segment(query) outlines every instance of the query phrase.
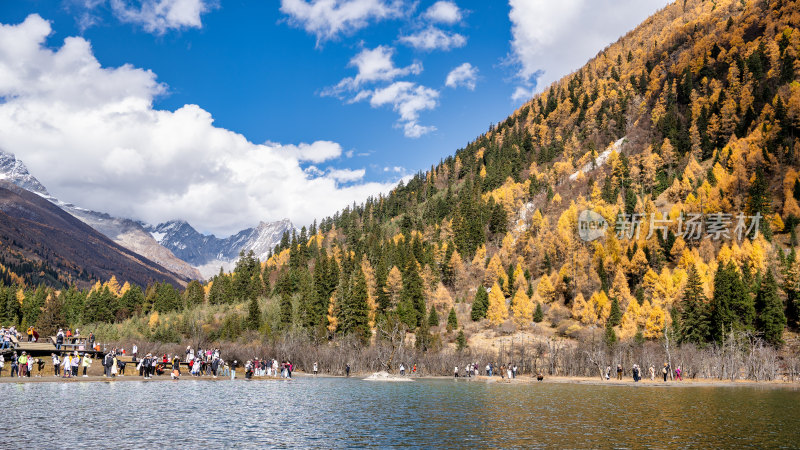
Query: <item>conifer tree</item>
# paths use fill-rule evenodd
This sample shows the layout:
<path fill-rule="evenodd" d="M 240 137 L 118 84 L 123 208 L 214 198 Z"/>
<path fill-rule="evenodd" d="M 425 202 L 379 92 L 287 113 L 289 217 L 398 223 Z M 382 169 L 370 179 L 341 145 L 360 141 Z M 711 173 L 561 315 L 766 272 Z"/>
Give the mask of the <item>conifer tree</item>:
<path fill-rule="evenodd" d="M 145 300 L 144 294 L 138 285 L 134 285 L 121 296 L 119 300 L 119 307 L 116 314 L 119 315 L 121 319 L 127 318 L 136 313 L 142 312 L 143 305 Z"/>
<path fill-rule="evenodd" d="M 467 340 L 464 333 L 463 329 L 460 329 L 458 334 L 456 338 L 456 349 L 458 352 L 462 352 L 467 346 Z"/>
<path fill-rule="evenodd" d="M 448 315 L 447 322 L 447 328 L 448 332 L 449 332 L 458 328 L 458 324 L 457 317 L 454 307 L 451 307 L 451 308 Z"/>
<path fill-rule="evenodd" d="M 622 317 L 622 313 L 619 306 L 619 303 L 615 295 L 611 300 L 610 313 L 607 322 L 611 327 L 617 326 L 620 324 Z"/>
<path fill-rule="evenodd" d="M 698 344 L 703 344 L 709 339 L 711 331 L 706 302 L 700 278 L 695 266 L 693 264 L 689 270 L 687 280 L 683 294 L 682 309 L 679 315 L 680 321 L 674 320 L 673 324 L 677 325 L 679 333 L 679 342 L 692 342 Z"/>
<path fill-rule="evenodd" d="M 752 299 L 746 287 L 733 262 L 729 261 L 728 263 L 719 267 L 714 278 L 714 294 L 709 306 L 713 339 L 719 341 L 723 338 L 723 334 L 736 330 L 742 330 L 751 329 L 755 318 L 755 310 Z"/>
<path fill-rule="evenodd" d="M 247 329 L 253 330 L 257 330 L 261 327 L 262 321 L 261 310 L 259 306 L 258 301 L 255 297 L 251 297 L 248 308 L 248 315 L 246 321 L 246 325 Z"/>
<path fill-rule="evenodd" d="M 35 326 L 39 331 L 40 336 L 43 338 L 54 335 L 59 328 L 67 327 L 67 323 L 64 314 L 64 310 L 63 299 L 58 295 L 51 293 L 46 300 L 44 306 Z"/>
<path fill-rule="evenodd" d="M 494 283 L 489 294 L 489 304 L 487 312 L 487 317 L 492 324 L 496 326 L 502 324 L 508 317 L 508 309 L 506 304 L 506 300 L 500 287 L 497 283 Z"/>
<path fill-rule="evenodd" d="M 777 346 L 783 343 L 782 336 L 786 323 L 786 318 L 783 312 L 783 305 L 777 293 L 777 285 L 771 270 L 769 270 L 766 275 L 761 281 L 755 301 L 755 307 L 757 312 L 756 329 L 763 334 L 765 340 L 771 344 Z"/>
<path fill-rule="evenodd" d="M 203 304 L 205 299 L 205 294 L 204 289 L 200 282 L 196 280 L 192 280 L 187 284 L 186 288 L 183 293 L 184 301 L 187 307 L 197 306 Z"/>
<path fill-rule="evenodd" d="M 512 307 L 513 319 L 517 326 L 525 326 L 530 324 L 533 317 L 534 309 L 533 301 L 523 292 L 522 287 L 520 287 L 515 294 L 512 301 Z"/>
<path fill-rule="evenodd" d="M 367 344 L 371 336 L 371 331 L 369 327 L 369 315 L 368 296 L 366 279 L 359 267 L 353 271 L 349 285 L 349 295 L 344 295 L 341 310 L 340 325 L 339 329 L 344 335 L 352 333 L 359 337 L 362 344 Z"/>
<path fill-rule="evenodd" d="M 471 313 L 471 319 L 474 321 L 478 321 L 486 317 L 488 309 L 488 294 L 485 288 L 480 284 L 476 293 L 475 298 L 472 304 Z"/>
<path fill-rule="evenodd" d="M 544 315 L 543 310 L 541 305 L 542 304 L 537 302 L 535 312 L 534 310 L 533 321 L 536 323 L 540 323 L 544 320 Z"/>
<path fill-rule="evenodd" d="M 435 307 L 431 307 L 430 309 L 430 313 L 428 317 L 428 322 L 429 326 L 434 327 L 439 325 L 439 317 Z"/>
<path fill-rule="evenodd" d="M 403 277 L 403 286 L 401 294 L 403 301 L 409 302 L 416 311 L 417 322 L 415 326 L 420 326 L 427 314 L 425 303 L 423 283 L 417 267 L 417 263 L 412 257 L 406 267 L 406 271 Z"/>

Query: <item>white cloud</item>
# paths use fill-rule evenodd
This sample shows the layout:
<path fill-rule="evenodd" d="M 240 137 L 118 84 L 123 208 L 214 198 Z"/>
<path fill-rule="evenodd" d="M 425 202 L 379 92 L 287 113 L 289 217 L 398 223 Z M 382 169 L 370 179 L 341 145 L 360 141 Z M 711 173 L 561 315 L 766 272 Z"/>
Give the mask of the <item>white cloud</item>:
<path fill-rule="evenodd" d="M 334 179 L 339 182 L 344 183 L 354 182 L 363 179 L 365 173 L 365 169 L 330 169 L 328 172 L 328 176 Z"/>
<path fill-rule="evenodd" d="M 535 88 L 531 87 L 521 86 L 517 86 L 512 94 L 511 99 L 516 102 L 524 102 L 531 99 L 535 93 Z"/>
<path fill-rule="evenodd" d="M 349 77 L 342 80 L 335 86 L 324 91 L 322 95 L 337 95 L 346 90 L 351 90 L 356 89 L 365 84 L 380 81 L 391 81 L 396 78 L 421 73 L 423 69 L 421 63 L 415 62 L 405 67 L 395 67 L 393 60 L 394 48 L 383 46 L 379 46 L 374 49 L 364 49 L 349 61 L 348 67 L 355 67 L 359 70 L 355 77 Z"/>
<path fill-rule="evenodd" d="M 462 17 L 462 13 L 458 6 L 454 2 L 448 1 L 438 1 L 426 10 L 423 16 L 433 22 L 452 24 L 459 22 Z"/>
<path fill-rule="evenodd" d="M 289 16 L 289 23 L 304 28 L 307 32 L 316 35 L 318 44 L 323 41 L 335 38 L 338 34 L 349 34 L 367 26 L 371 20 L 377 21 L 402 16 L 404 4 L 402 0 L 281 0 L 281 12 Z"/>
<path fill-rule="evenodd" d="M 238 133 L 214 126 L 211 114 L 196 105 L 186 105 L 174 111 L 153 109 L 152 100 L 166 90 L 152 72 L 127 65 L 114 68 L 102 67 L 94 56 L 90 44 L 82 38 L 68 37 L 60 48 L 47 48 L 44 41 L 51 31 L 49 23 L 34 14 L 18 25 L 0 25 L 0 148 L 16 154 L 57 198 L 89 208 L 155 223 L 175 218 L 184 218 L 201 230 L 226 235 L 265 220 L 275 220 L 287 217 L 300 224 L 328 215 L 349 204 L 390 189 L 395 183 L 361 183 L 339 186 L 341 180 L 356 180 L 357 172 L 304 171 L 300 161 L 322 162 L 341 156 L 341 145 L 325 141 L 296 145 L 254 144 Z"/>
<path fill-rule="evenodd" d="M 394 111 L 400 115 L 397 126 L 403 126 L 405 137 L 417 138 L 429 132 L 437 130 L 432 126 L 423 126 L 418 123 L 419 112 L 434 109 L 438 103 L 439 91 L 408 81 L 397 81 L 385 87 L 372 90 L 367 90 L 359 92 L 354 101 L 360 101 L 368 98 L 371 106 L 375 108 L 387 105 L 391 105 Z"/>
<path fill-rule="evenodd" d="M 430 26 L 413 34 L 399 37 L 400 41 L 417 49 L 426 51 L 439 50 L 447 51 L 453 48 L 463 47 L 466 43 L 466 39 L 463 35 L 453 32 L 446 32 L 435 27 Z"/>
<path fill-rule="evenodd" d="M 140 25 L 148 32 L 161 35 L 170 30 L 178 30 L 188 28 L 202 28 L 201 15 L 211 10 L 215 6 L 210 1 L 198 0 L 111 0 L 111 8 L 117 18 L 122 21 Z M 87 8 L 91 9 L 93 6 L 88 1 Z M 92 22 L 80 25 L 91 26 Z"/>
<path fill-rule="evenodd" d="M 418 123 L 420 111 L 434 109 L 437 105 L 439 91 L 408 81 L 400 81 L 392 82 L 395 78 L 422 73 L 422 65 L 417 62 L 402 68 L 396 67 L 392 59 L 395 50 L 390 47 L 380 46 L 374 49 L 364 49 L 349 62 L 348 67 L 355 67 L 359 70 L 356 76 L 343 79 L 336 85 L 322 91 L 321 95 L 344 96 L 342 94 L 355 95 L 347 100 L 348 103 L 355 103 L 367 100 L 374 109 L 389 104 L 400 116 L 397 124 L 403 128 L 405 136 L 415 138 L 437 129 L 432 126 L 423 126 Z M 365 89 L 366 84 L 374 86 L 378 84 L 385 85 L 371 89 Z"/>
<path fill-rule="evenodd" d="M 601 50 L 656 11 L 668 4 L 671 0 L 509 0 L 510 10 L 509 15 L 512 25 L 512 58 L 519 68 L 517 74 L 522 84 L 514 91 L 515 100 L 530 97 L 527 93 L 541 91 L 553 82 L 579 68 Z"/>
<path fill-rule="evenodd" d="M 455 88 L 460 86 L 464 86 L 470 90 L 474 90 L 476 83 L 478 70 L 469 63 L 463 63 L 449 72 L 446 78 L 445 86 Z"/>

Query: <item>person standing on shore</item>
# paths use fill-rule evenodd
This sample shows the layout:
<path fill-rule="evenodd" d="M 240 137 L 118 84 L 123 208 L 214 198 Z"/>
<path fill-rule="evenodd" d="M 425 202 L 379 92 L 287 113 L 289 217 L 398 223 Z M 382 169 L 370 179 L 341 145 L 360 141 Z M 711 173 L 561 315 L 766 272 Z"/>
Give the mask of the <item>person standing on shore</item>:
<path fill-rule="evenodd" d="M 315 375 L 315 377 L 318 373 L 318 364 L 319 363 L 315 362 L 313 364 L 313 375 Z"/>
<path fill-rule="evenodd" d="M 91 366 L 92 360 L 90 355 L 86 353 L 85 352 L 82 359 L 83 373 L 83 377 L 88 377 L 87 372 L 88 368 Z"/>
<path fill-rule="evenodd" d="M 666 382 L 667 380 L 668 369 L 668 365 L 665 361 L 664 366 L 662 369 L 663 381 Z"/>
<path fill-rule="evenodd" d="M 57 334 L 56 337 L 56 347 L 57 351 L 60 351 L 64 341 L 64 334 L 63 329 L 59 329 Z"/>
<path fill-rule="evenodd" d="M 69 354 L 65 354 L 63 358 L 62 365 L 63 370 L 62 371 L 62 376 L 63 378 L 67 378 L 71 377 L 71 358 Z"/>
<path fill-rule="evenodd" d="M 623 369 L 621 364 L 618 364 L 617 367 L 616 371 L 617 373 L 617 380 L 622 380 Z"/>
<path fill-rule="evenodd" d="M 238 361 L 236 360 L 235 360 L 231 363 L 230 368 L 230 370 L 231 380 L 234 380 L 236 376 L 236 374 L 235 372 L 238 365 Z"/>
<path fill-rule="evenodd" d="M 51 355 L 52 359 L 54 372 L 54 376 L 58 377 L 59 375 L 60 365 L 60 361 L 57 354 L 56 353 L 52 353 Z"/>
<path fill-rule="evenodd" d="M 640 370 L 638 365 L 636 364 L 633 365 L 632 373 L 634 381 L 634 382 L 638 382 L 640 378 Z"/>
<path fill-rule="evenodd" d="M 651 363 L 651 366 L 649 368 L 650 377 L 651 381 L 654 381 L 655 374 L 655 370 L 653 365 Z"/>
<path fill-rule="evenodd" d="M 1 353 L 0 355 L 0 377 L 2 376 L 2 372 L 5 365 L 5 359 L 3 355 Z"/>
<path fill-rule="evenodd" d="M 80 364 L 80 358 L 77 352 L 78 351 L 76 351 L 72 359 L 71 364 L 72 375 L 73 377 L 77 377 Z"/>
<path fill-rule="evenodd" d="M 19 374 L 18 359 L 17 352 L 15 351 L 12 356 L 11 363 L 11 368 L 10 377 L 18 376 Z"/>
<path fill-rule="evenodd" d="M 19 363 L 20 377 L 25 377 L 27 373 L 28 366 L 27 361 L 28 363 L 28 356 L 25 351 L 22 351 L 21 355 L 19 358 Z"/>
<path fill-rule="evenodd" d="M 680 381 L 682 381 L 682 371 L 680 366 L 679 365 L 676 369 L 675 374 L 676 372 L 676 378 Z"/>
<path fill-rule="evenodd" d="M 399 367 L 400 375 L 403 376 L 405 375 L 405 368 L 403 364 L 401 363 Z"/>
<path fill-rule="evenodd" d="M 180 360 L 177 355 L 173 357 L 172 364 L 172 371 L 171 375 L 173 380 L 175 380 L 179 379 L 180 375 Z"/>
<path fill-rule="evenodd" d="M 454 378 L 458 378 L 458 366 L 455 366 L 454 369 Z"/>

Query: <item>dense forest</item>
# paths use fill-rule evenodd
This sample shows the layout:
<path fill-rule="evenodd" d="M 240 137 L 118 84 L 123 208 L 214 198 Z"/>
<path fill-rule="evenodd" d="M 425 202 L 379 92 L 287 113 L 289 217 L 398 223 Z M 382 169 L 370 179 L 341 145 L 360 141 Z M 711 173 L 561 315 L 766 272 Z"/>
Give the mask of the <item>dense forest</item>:
<path fill-rule="evenodd" d="M 204 285 L 193 281 L 182 293 L 166 283 L 141 288 L 110 281 L 86 290 L 26 286 L 6 278 L 0 292 L 0 318 L 4 323 L 75 324 L 100 323 L 109 340 L 134 336 L 177 342 L 184 338 L 211 340 L 294 335 L 317 345 L 345 336 L 365 344 L 400 329 L 420 351 L 481 345 L 482 340 L 522 333 L 587 342 L 599 334 L 604 343 L 663 341 L 700 348 L 724 346 L 728 336 L 746 336 L 780 348 L 793 335 L 800 319 L 800 275 L 796 231 L 800 218 L 800 3 L 787 0 L 679 0 L 667 6 L 589 61 L 584 67 L 558 81 L 468 145 L 384 196 L 374 197 L 284 237 L 266 262 L 244 254 L 232 273 L 221 273 Z M 588 242 L 579 237 L 578 216 L 584 210 L 596 211 L 611 225 L 600 239 Z M 634 234 L 619 228 L 619 220 L 644 217 Z M 730 230 L 719 230 L 720 218 L 731 223 Z M 736 219 L 747 217 L 745 233 Z"/>

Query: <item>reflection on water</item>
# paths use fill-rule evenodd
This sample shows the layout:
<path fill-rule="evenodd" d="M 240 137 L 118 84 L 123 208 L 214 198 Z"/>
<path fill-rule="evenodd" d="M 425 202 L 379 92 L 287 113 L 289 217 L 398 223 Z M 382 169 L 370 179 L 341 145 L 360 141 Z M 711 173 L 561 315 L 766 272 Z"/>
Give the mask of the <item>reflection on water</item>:
<path fill-rule="evenodd" d="M 560 384 L 509 385 L 438 380 L 397 383 L 366 382 L 356 379 L 298 378 L 293 381 L 252 381 L 216 382 L 183 380 L 176 382 L 62 383 L 0 384 L 0 397 L 5 419 L 3 443 L 32 439 L 33 447 L 51 445 L 139 448 L 153 445 L 179 447 L 221 446 L 226 447 L 288 446 L 305 447 L 385 446 L 506 447 L 743 447 L 797 447 L 800 443 L 800 391 L 746 387 L 706 387 L 666 388 L 639 386 L 595 386 Z"/>

